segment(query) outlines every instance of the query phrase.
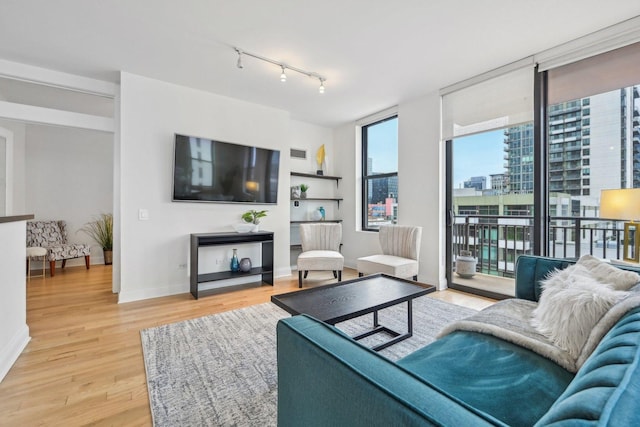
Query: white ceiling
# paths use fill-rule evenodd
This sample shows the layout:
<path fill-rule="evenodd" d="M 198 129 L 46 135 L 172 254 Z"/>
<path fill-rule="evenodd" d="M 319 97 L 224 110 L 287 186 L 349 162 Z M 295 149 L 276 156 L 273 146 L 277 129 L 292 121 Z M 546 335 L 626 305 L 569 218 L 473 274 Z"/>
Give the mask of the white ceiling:
<path fill-rule="evenodd" d="M 557 0 L 327 0 L 320 2 L 292 0 L 0 0 L 0 58 L 115 82 L 121 70 L 289 111 L 294 119 L 330 126 L 351 121 L 622 21 L 640 14 L 640 1 Z M 316 80 L 291 72 L 286 83 L 279 83 L 279 67 L 245 57 L 243 70 L 236 68 L 237 56 L 232 46 L 326 76 L 326 94 L 318 95 Z"/>

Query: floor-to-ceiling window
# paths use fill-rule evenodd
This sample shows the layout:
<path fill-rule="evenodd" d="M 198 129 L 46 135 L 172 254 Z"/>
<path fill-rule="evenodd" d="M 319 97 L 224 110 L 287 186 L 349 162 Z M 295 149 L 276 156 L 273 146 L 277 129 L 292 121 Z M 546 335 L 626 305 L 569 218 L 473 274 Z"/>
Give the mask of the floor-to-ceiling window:
<path fill-rule="evenodd" d="M 566 65 L 548 70 L 548 104 L 546 109 L 547 119 L 549 202 L 550 223 L 547 250 L 549 255 L 559 257 L 578 257 L 585 254 L 592 254 L 601 258 L 622 259 L 623 223 L 620 218 L 607 218 L 601 215 L 601 191 L 611 189 L 639 188 L 640 181 L 640 42 Z"/>
<path fill-rule="evenodd" d="M 537 68 L 535 91 L 525 80 L 492 78 L 443 94 L 443 133 L 447 141 L 447 204 L 449 208 L 447 254 L 449 285 L 467 290 L 478 288 L 481 293 L 492 295 L 496 293 L 513 294 L 494 286 L 506 277 L 513 277 L 517 257 L 526 253 L 572 258 L 586 254 L 615 259 L 622 258 L 624 234 L 623 222 L 632 218 L 608 218 L 602 214 L 601 193 L 605 189 L 640 188 L 640 43 L 564 65 Z M 531 98 L 536 98 L 536 121 L 514 120 L 521 116 L 517 100 L 527 98 L 519 90 L 513 100 L 514 83 L 531 90 Z M 456 275 L 456 261 L 462 253 L 477 258 L 476 275 L 472 277 Z M 495 149 L 501 142 L 503 146 L 502 170 L 496 161 L 499 157 Z"/>
<path fill-rule="evenodd" d="M 492 296 L 500 294 L 512 295 L 514 265 L 517 255 L 530 252 L 532 248 L 530 231 L 533 206 L 534 167 L 533 162 L 533 92 L 534 70 L 532 62 L 467 87 L 455 88 L 443 96 L 443 133 L 448 141 L 447 158 L 448 179 L 447 188 L 448 220 L 447 271 L 450 287 L 469 289 Z M 468 271 L 469 258 L 475 260 L 475 275 L 461 274 Z"/>

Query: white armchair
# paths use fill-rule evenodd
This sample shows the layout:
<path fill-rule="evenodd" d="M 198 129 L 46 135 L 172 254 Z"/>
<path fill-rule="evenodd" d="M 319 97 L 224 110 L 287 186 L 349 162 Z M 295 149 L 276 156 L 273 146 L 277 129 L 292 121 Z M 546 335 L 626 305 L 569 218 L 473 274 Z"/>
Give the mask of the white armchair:
<path fill-rule="evenodd" d="M 306 279 L 309 271 L 333 271 L 334 277 L 341 281 L 344 264 L 344 257 L 339 251 L 342 235 L 342 228 L 340 223 L 322 223 L 318 224 L 300 224 L 300 234 L 302 246 L 302 251 L 297 259 L 297 263 L 299 287 L 302 288 L 303 272 Z"/>
<path fill-rule="evenodd" d="M 379 227 L 379 240 L 383 254 L 378 254 L 360 258 L 357 261 L 357 269 L 360 276 L 377 273 L 383 273 L 402 278 L 413 278 L 413 280 L 417 280 L 419 269 L 419 256 L 421 240 L 422 227 L 410 226 L 387 225 Z"/>

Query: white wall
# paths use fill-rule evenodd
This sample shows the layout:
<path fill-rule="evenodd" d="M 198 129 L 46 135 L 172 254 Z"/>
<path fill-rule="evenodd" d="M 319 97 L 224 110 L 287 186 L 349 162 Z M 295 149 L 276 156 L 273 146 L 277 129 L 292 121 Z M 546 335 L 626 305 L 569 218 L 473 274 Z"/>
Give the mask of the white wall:
<path fill-rule="evenodd" d="M 399 224 L 423 226 L 419 280 L 443 288 L 445 284 L 444 255 L 444 150 L 440 143 L 440 98 L 438 93 L 433 93 L 419 99 L 398 105 L 399 160 L 398 170 L 399 192 Z M 360 231 L 360 149 L 359 127 L 352 123 L 340 127 L 334 130 L 334 147 L 340 147 L 340 153 L 336 157 L 337 168 L 344 171 L 344 209 L 343 236 L 343 252 L 346 266 L 355 267 L 357 258 L 379 252 L 378 233 Z"/>
<path fill-rule="evenodd" d="M 0 126 L 9 130 L 13 133 L 13 168 L 12 179 L 9 184 L 13 186 L 13 197 L 12 212 L 9 214 L 14 214 L 18 215 L 28 213 L 26 209 L 25 174 L 25 136 L 26 128 L 25 124 L 19 122 L 6 120 L 0 120 Z"/>
<path fill-rule="evenodd" d="M 2 276 L 0 283 L 0 291 L 3 295 L 0 299 L 0 347 L 0 381 L 2 380 L 29 341 L 29 329 L 26 323 L 26 278 L 25 271 L 26 249 L 24 242 L 26 237 L 26 221 L 0 223 L 0 269 Z"/>
<path fill-rule="evenodd" d="M 67 220 L 68 241 L 91 244 L 91 264 L 99 264 L 104 262 L 102 248 L 78 229 L 101 213 L 109 213 L 113 211 L 113 137 L 111 133 L 41 125 L 26 125 L 26 210 L 35 215 L 35 220 Z M 84 258 L 80 258 L 67 261 L 67 266 L 84 265 Z"/>
<path fill-rule="evenodd" d="M 278 205 L 264 205 L 270 211 L 261 224 L 262 228 L 275 232 L 274 252 L 276 277 L 290 274 L 289 263 L 289 178 L 290 121 L 288 112 L 253 104 L 123 72 L 121 76 L 120 111 L 121 116 L 120 141 L 115 153 L 120 153 L 115 166 L 121 173 L 115 180 L 120 182 L 120 206 L 116 208 L 116 220 L 120 222 L 120 278 L 120 302 L 188 292 L 189 286 L 188 268 L 183 267 L 189 264 L 189 237 L 191 233 L 231 231 L 231 225 L 239 221 L 241 214 L 253 206 L 248 205 L 171 202 L 172 168 L 174 132 L 281 150 Z M 138 209 L 148 209 L 149 221 L 138 221 Z M 226 256 L 232 251 L 228 247 Z"/>
<path fill-rule="evenodd" d="M 444 188 L 445 164 L 444 147 L 440 142 L 440 97 L 437 92 L 413 101 L 401 104 L 398 111 L 399 121 L 399 199 L 402 203 L 399 207 L 399 220 L 401 224 L 423 226 L 420 260 L 420 280 L 443 288 L 446 284 L 445 275 L 445 222 Z"/>
<path fill-rule="evenodd" d="M 321 145 L 325 144 L 326 164 L 325 175 L 340 175 L 340 172 L 333 160 L 336 153 L 334 146 L 332 129 L 300 121 L 290 120 L 290 147 L 307 151 L 307 160 L 291 158 L 291 171 L 307 173 L 316 173 L 317 167 L 316 158 L 316 154 Z"/>
<path fill-rule="evenodd" d="M 332 129 L 298 121 L 291 121 L 290 130 L 290 147 L 307 151 L 307 159 L 291 158 L 291 171 L 314 174 L 317 170 L 316 154 L 321 145 L 325 144 L 325 165 L 323 171 L 325 175 L 342 176 L 342 171 L 334 161 L 337 152 L 333 142 L 333 134 Z M 291 220 L 310 220 L 313 212 L 321 206 L 325 209 L 327 219 L 342 219 L 344 210 L 342 202 L 339 209 L 337 202 L 325 201 L 298 201 L 297 206 L 290 202 L 290 210 Z M 342 182 L 338 188 L 335 181 L 300 177 L 291 177 L 290 186 L 305 184 L 309 186 L 308 197 L 327 198 L 337 198 L 341 196 Z M 292 244 L 300 244 L 299 227 L 296 223 L 290 226 L 290 239 Z M 295 249 L 291 251 L 290 262 L 292 269 L 296 268 L 297 257 L 300 251 Z"/>

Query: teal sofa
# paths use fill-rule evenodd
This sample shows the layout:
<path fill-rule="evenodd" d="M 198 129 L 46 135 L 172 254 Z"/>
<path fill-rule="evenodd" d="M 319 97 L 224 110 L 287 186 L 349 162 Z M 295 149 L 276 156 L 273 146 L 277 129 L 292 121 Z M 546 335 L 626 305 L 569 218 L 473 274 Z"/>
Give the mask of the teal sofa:
<path fill-rule="evenodd" d="M 519 346 L 492 336 L 475 332 L 457 331 L 443 337 L 396 362 L 390 360 L 362 346 L 335 328 L 304 315 L 283 319 L 277 325 L 278 397 L 278 426 L 482 426 L 486 425 L 515 426 L 589 426 L 593 425 L 624 426 L 640 425 L 640 307 L 627 312 L 606 335 L 577 373 L 570 373 L 550 360 Z M 536 301 L 541 293 L 539 282 L 552 270 L 567 268 L 573 261 L 521 255 L 516 266 L 516 297 Z"/>

